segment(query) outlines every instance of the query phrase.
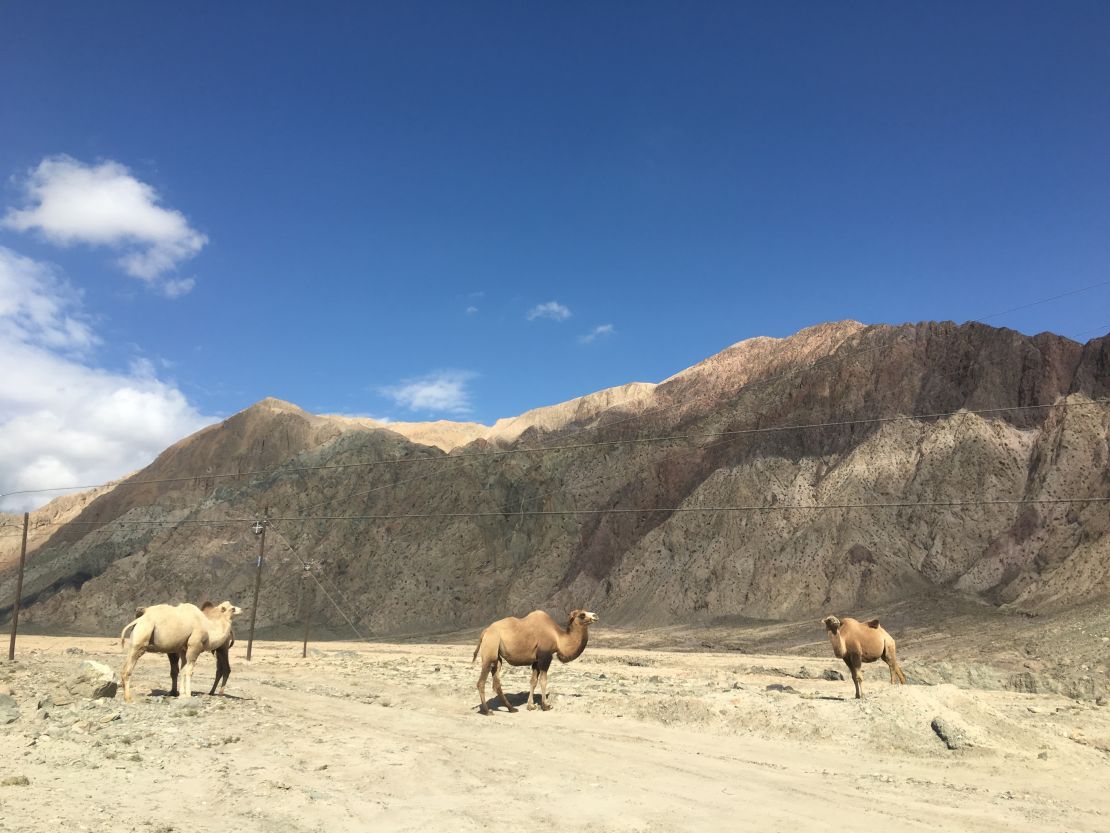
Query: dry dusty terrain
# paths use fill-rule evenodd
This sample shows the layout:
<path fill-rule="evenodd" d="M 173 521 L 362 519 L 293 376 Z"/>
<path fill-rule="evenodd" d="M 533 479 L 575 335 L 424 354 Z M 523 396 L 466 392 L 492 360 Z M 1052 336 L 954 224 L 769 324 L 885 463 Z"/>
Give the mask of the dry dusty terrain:
<path fill-rule="evenodd" d="M 1110 707 L 1054 695 L 958 689 L 953 684 L 888 686 L 884 665 L 868 666 L 864 701 L 851 700 L 851 683 L 822 679 L 824 670 L 842 669 L 832 658 L 632 649 L 633 636 L 599 629 L 582 659 L 551 671 L 553 711 L 478 716 L 472 645 L 321 643 L 301 660 L 299 643 L 256 642 L 253 663 L 244 661 L 245 641 L 235 645 L 228 697 L 165 698 L 154 693 L 168 686 L 168 666 L 163 656 L 145 656 L 136 670 L 137 703 L 98 699 L 37 708 L 90 658 L 120 666 L 119 645 L 109 638 L 22 637 L 16 663 L 0 662 L 0 684 L 11 688 L 20 716 L 0 731 L 0 829 L 15 831 L 431 831 L 588 829 L 592 831 L 872 831 L 1106 831 L 1110 826 Z M 509 669 L 505 688 L 518 704 L 527 685 L 527 669 Z M 198 665 L 197 689 L 207 690 L 215 669 L 208 655 Z M 930 725 L 939 716 L 958 749 L 949 749 Z M 915 679 L 914 662 L 906 657 L 906 672 Z"/>

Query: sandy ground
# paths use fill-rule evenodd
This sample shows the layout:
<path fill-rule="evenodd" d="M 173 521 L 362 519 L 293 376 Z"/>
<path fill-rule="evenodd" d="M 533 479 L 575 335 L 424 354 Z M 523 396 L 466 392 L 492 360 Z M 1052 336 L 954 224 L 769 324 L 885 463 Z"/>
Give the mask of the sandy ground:
<path fill-rule="evenodd" d="M 843 668 L 832 658 L 607 648 L 602 630 L 579 661 L 551 669 L 552 710 L 478 715 L 471 645 L 320 643 L 302 660 L 299 643 L 257 642 L 252 663 L 245 662 L 245 643 L 235 645 L 228 697 L 166 698 L 157 693 L 169 686 L 165 657 L 144 656 L 136 671 L 137 703 L 103 700 L 36 708 L 91 658 L 120 667 L 120 649 L 110 638 L 21 637 L 16 663 L 0 662 L 0 683 L 12 690 L 20 716 L 0 730 L 0 829 L 14 831 L 461 831 L 499 829 L 622 831 L 814 831 L 848 827 L 854 831 L 1106 831 L 1110 821 L 1110 707 L 1048 695 L 958 689 L 951 685 L 889 686 L 884 665 L 868 666 L 864 701 L 851 700 L 851 683 L 822 679 L 823 671 Z M 523 702 L 528 669 L 508 669 L 503 677 L 513 702 Z M 952 751 L 930 726 L 938 716 L 969 745 Z M 216 665 L 209 655 L 199 662 L 196 689 L 208 690 Z"/>

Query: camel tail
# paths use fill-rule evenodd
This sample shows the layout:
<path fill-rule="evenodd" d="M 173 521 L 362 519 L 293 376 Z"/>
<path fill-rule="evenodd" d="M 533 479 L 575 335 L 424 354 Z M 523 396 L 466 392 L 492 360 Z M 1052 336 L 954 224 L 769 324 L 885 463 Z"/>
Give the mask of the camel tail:
<path fill-rule="evenodd" d="M 125 643 L 129 629 L 130 631 L 135 626 L 142 617 L 141 614 L 140 616 L 128 623 L 121 632 L 120 641 L 121 648 Z"/>
<path fill-rule="evenodd" d="M 472 665 L 474 661 L 475 662 L 480 651 L 482 642 L 486 631 L 484 629 L 479 636 L 478 644 L 475 649 L 472 659 Z"/>

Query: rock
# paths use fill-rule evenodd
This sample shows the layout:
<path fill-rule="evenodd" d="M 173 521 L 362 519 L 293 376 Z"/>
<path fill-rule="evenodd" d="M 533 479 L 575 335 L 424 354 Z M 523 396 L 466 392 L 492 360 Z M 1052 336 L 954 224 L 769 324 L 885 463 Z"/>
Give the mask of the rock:
<path fill-rule="evenodd" d="M 842 681 L 845 679 L 842 673 L 833 669 L 825 669 L 822 673 L 822 679 L 829 681 Z"/>
<path fill-rule="evenodd" d="M 791 686 L 776 683 L 766 686 L 767 691 L 798 695 L 800 693 Z"/>
<path fill-rule="evenodd" d="M 1047 751 L 1043 751 L 1038 754 L 1038 759 L 1041 760 L 1047 760 L 1049 756 Z"/>
<path fill-rule="evenodd" d="M 0 781 L 0 786 L 4 787 L 11 786 L 28 786 L 30 783 L 29 779 L 25 776 L 20 775 L 18 776 L 9 776 Z"/>
<path fill-rule="evenodd" d="M 0 694 L 0 725 L 7 725 L 14 722 L 20 718 L 20 711 L 17 703 L 13 697 L 9 694 Z"/>
<path fill-rule="evenodd" d="M 0 696 L 5 696 L 3 695 L 11 696 L 15 693 L 8 684 L 0 683 Z"/>
<path fill-rule="evenodd" d="M 1043 689 L 1038 684 L 1037 678 L 1031 671 L 1026 671 L 1012 674 L 1009 678 L 1007 687 L 1013 691 L 1028 693 L 1037 693 Z"/>
<path fill-rule="evenodd" d="M 78 647 L 74 646 L 66 649 L 65 653 L 69 655 L 82 655 L 86 652 Z"/>
<path fill-rule="evenodd" d="M 113 670 L 105 664 L 92 660 L 84 660 L 81 672 L 66 683 L 66 689 L 73 697 L 90 699 L 107 698 L 114 698 L 118 689 L 118 681 Z"/>
<path fill-rule="evenodd" d="M 974 746 L 961 729 L 942 717 L 936 715 L 931 722 L 931 726 L 934 731 L 950 750 L 957 750 Z"/>

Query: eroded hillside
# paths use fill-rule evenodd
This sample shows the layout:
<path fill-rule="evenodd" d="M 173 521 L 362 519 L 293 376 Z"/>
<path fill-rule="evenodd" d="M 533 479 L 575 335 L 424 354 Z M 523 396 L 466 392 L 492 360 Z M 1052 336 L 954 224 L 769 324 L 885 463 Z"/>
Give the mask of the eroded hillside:
<path fill-rule="evenodd" d="M 1110 495 L 1108 436 L 1110 381 L 1110 338 L 1080 344 L 1047 333 L 1032 337 L 976 324 L 926 323 L 893 327 L 844 322 L 813 327 L 788 338 L 744 341 L 661 383 L 624 386 L 490 425 L 375 424 L 365 420 L 314 416 L 286 403 L 268 399 L 171 447 L 146 469 L 37 533 L 27 575 L 28 621 L 43 627 L 98 630 L 127 620 L 135 606 L 165 599 L 249 598 L 258 543 L 248 522 L 269 510 L 267 570 L 258 615 L 262 627 L 294 622 L 302 604 L 301 558 L 319 562 L 319 611 L 337 631 L 347 626 L 338 607 L 361 629 L 378 634 L 423 633 L 474 625 L 504 612 L 579 606 L 605 611 L 607 621 L 641 625 L 702 621 L 724 616 L 789 617 L 832 606 L 844 609 L 890 603 L 935 587 L 1005 605 L 1052 609 L 1110 593 L 1110 530 L 1106 505 L 1034 502 Z M 11 598 L 11 568 L 0 582 L 0 598 Z M 887 419 L 920 414 L 953 414 L 929 419 Z"/>

